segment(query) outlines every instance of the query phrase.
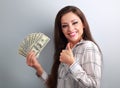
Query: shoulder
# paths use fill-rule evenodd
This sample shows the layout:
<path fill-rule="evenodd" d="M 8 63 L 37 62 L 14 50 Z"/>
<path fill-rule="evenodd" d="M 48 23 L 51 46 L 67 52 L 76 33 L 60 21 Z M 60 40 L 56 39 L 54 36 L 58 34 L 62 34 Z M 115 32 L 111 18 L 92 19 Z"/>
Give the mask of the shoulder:
<path fill-rule="evenodd" d="M 93 49 L 97 51 L 99 51 L 98 46 L 93 42 L 89 40 L 83 40 L 79 42 L 76 48 L 81 48 L 85 50 L 85 49 L 90 50 L 92 49 L 93 51 Z"/>
<path fill-rule="evenodd" d="M 97 45 L 95 43 L 89 40 L 83 40 L 83 44 L 82 42 L 83 46 L 90 47 L 95 47 Z"/>

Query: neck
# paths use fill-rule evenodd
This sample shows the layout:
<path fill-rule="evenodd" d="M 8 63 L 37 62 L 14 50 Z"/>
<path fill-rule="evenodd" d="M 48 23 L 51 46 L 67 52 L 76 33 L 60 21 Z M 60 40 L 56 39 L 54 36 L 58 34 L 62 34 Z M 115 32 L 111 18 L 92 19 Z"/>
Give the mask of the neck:
<path fill-rule="evenodd" d="M 74 46 L 75 45 L 83 39 L 78 40 L 80 41 L 72 42 L 70 40 L 70 47 L 73 48 Z"/>

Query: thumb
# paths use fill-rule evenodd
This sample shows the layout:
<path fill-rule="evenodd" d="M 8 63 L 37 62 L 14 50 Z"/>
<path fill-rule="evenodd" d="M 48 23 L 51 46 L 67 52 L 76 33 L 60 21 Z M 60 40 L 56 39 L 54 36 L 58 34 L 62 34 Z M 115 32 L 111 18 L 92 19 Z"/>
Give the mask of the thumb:
<path fill-rule="evenodd" d="M 67 44 L 67 49 L 71 51 L 70 43 Z"/>

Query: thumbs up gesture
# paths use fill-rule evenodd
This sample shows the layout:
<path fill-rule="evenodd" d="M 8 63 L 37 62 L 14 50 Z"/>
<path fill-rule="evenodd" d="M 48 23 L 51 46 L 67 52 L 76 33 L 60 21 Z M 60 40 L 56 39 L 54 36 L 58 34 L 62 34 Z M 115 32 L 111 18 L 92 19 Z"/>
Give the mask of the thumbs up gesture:
<path fill-rule="evenodd" d="M 69 65 L 71 65 L 74 61 L 74 59 L 72 51 L 70 45 L 70 43 L 68 43 L 66 47 L 66 50 L 62 50 L 62 52 L 60 54 L 60 61 Z"/>

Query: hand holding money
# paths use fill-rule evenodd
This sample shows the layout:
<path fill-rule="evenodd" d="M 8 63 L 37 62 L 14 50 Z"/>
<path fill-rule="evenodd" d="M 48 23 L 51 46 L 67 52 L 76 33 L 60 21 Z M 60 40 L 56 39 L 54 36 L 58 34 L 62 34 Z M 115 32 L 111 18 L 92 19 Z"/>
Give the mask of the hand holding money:
<path fill-rule="evenodd" d="M 43 71 L 43 69 L 41 65 L 35 55 L 35 52 L 30 51 L 27 55 L 26 58 L 26 64 L 29 66 L 34 68 L 34 70 L 35 68 L 37 73 L 40 77 L 42 75 Z"/>
<path fill-rule="evenodd" d="M 20 55 L 24 56 L 25 58 L 30 51 L 36 52 L 35 53 L 36 57 L 38 57 L 40 53 L 47 44 L 49 42 L 50 38 L 44 34 L 39 32 L 40 33 L 34 33 L 30 34 L 24 39 L 20 45 L 19 49 L 18 50 Z"/>

